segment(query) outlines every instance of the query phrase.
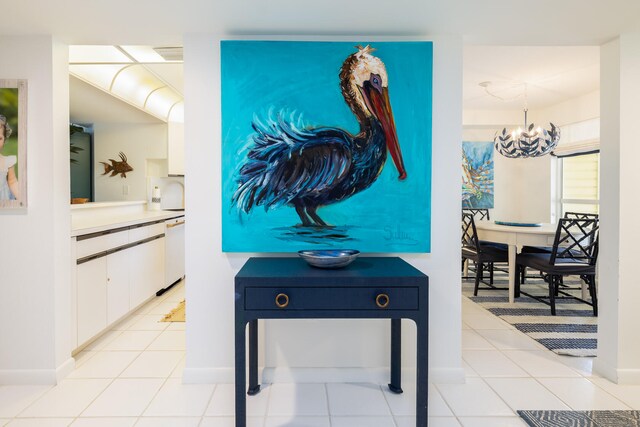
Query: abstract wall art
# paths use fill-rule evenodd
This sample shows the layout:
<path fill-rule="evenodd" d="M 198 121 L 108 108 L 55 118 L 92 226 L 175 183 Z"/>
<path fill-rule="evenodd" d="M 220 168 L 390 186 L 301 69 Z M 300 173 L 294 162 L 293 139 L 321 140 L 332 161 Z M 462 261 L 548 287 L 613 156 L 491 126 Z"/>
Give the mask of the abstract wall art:
<path fill-rule="evenodd" d="M 303 249 L 350 248 L 366 252 L 430 252 L 432 93 L 432 42 L 298 42 L 276 41 L 222 41 L 221 45 L 222 133 L 222 250 L 230 252 L 289 252 Z"/>
<path fill-rule="evenodd" d="M 494 163 L 493 156 L 494 150 L 492 142 L 462 142 L 462 208 L 494 208 Z"/>

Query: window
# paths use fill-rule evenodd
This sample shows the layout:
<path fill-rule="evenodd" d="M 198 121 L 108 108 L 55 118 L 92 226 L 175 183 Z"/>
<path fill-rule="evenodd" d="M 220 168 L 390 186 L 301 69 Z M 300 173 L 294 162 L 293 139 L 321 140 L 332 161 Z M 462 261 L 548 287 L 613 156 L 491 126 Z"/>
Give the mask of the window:
<path fill-rule="evenodd" d="M 599 175 L 600 153 L 587 154 L 561 158 L 562 176 L 561 196 L 562 214 L 568 211 L 572 212 L 599 213 Z"/>

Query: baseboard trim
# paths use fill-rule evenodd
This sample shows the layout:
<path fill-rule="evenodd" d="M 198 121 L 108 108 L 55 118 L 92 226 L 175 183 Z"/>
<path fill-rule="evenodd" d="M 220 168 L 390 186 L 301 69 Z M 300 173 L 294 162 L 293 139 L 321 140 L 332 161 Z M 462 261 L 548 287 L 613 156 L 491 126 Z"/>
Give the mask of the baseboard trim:
<path fill-rule="evenodd" d="M 640 385 L 640 369 L 620 369 L 606 363 L 603 360 L 595 359 L 593 370 L 604 377 L 613 382 L 620 385 Z"/>
<path fill-rule="evenodd" d="M 0 385 L 55 385 L 57 382 L 57 378 L 56 370 L 52 369 L 44 369 L 40 370 L 36 369 L 16 369 L 14 370 L 0 370 Z"/>
<path fill-rule="evenodd" d="M 429 382 L 433 383 L 444 384 L 464 384 L 466 376 L 464 368 L 439 368 L 433 369 L 433 367 L 430 371 Z"/>
<path fill-rule="evenodd" d="M 56 369 L 56 383 L 58 383 L 69 375 L 75 368 L 75 360 L 72 356 L 64 362 Z"/>
<path fill-rule="evenodd" d="M 75 367 L 75 359 L 69 358 L 55 369 L 14 369 L 0 370 L 0 385 L 55 385 L 72 372 Z"/>
<path fill-rule="evenodd" d="M 389 380 L 389 368 L 290 368 L 280 367 L 278 368 L 259 368 L 259 382 L 264 383 L 364 383 L 387 384 Z M 192 384 L 231 383 L 235 382 L 234 368 L 185 368 L 183 372 L 183 383 Z M 433 383 L 452 383 L 461 384 L 465 382 L 465 373 L 463 368 L 451 368 L 447 369 L 431 369 L 429 381 Z M 402 381 L 409 383 L 415 382 L 416 368 L 402 368 Z"/>
<path fill-rule="evenodd" d="M 640 385 L 640 369 L 618 369 L 618 384 L 625 385 Z"/>
<path fill-rule="evenodd" d="M 184 384 L 207 384 L 230 383 L 235 383 L 235 373 L 234 368 L 184 368 L 182 378 Z"/>
<path fill-rule="evenodd" d="M 278 367 L 276 368 L 264 368 L 262 376 L 262 381 L 266 383 L 367 383 L 385 384 L 389 382 L 389 370 L 385 368 L 300 368 Z"/>

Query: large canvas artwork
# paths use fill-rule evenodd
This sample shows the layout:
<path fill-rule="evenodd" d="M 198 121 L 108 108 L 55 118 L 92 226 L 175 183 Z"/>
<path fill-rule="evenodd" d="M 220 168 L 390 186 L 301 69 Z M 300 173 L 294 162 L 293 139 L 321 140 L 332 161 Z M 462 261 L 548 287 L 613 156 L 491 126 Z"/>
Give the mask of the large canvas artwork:
<path fill-rule="evenodd" d="M 494 163 L 493 156 L 494 148 L 492 142 L 462 142 L 462 208 L 487 208 L 489 209 L 494 207 Z"/>
<path fill-rule="evenodd" d="M 432 43 L 426 42 L 321 42 L 222 41 L 221 46 L 222 96 L 222 243 L 224 252 L 289 252 L 304 249 L 349 248 L 367 252 L 430 252 L 432 88 Z"/>

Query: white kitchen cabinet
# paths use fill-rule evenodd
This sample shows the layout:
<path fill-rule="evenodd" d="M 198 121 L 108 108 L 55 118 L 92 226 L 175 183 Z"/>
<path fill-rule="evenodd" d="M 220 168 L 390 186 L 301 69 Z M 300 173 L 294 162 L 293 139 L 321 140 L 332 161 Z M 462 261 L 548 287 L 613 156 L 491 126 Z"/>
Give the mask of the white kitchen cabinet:
<path fill-rule="evenodd" d="M 79 344 L 83 343 L 104 329 L 107 325 L 107 260 L 105 256 L 100 257 L 77 265 L 77 339 Z"/>
<path fill-rule="evenodd" d="M 164 287 L 164 237 L 141 244 L 135 246 L 129 249 L 130 253 L 130 304 L 131 308 L 135 308 Z"/>
<path fill-rule="evenodd" d="M 156 292 L 164 287 L 165 273 L 165 249 L 164 234 L 165 226 L 164 221 L 154 222 L 84 235 L 72 240 L 76 256 L 75 271 L 75 299 L 73 303 L 73 325 L 77 332 L 74 340 L 76 348 L 83 345 L 153 296 Z"/>
<path fill-rule="evenodd" d="M 184 175 L 184 124 L 182 123 L 169 121 L 168 124 L 168 144 L 167 157 L 168 173 L 170 176 L 175 175 Z"/>
<path fill-rule="evenodd" d="M 130 308 L 129 296 L 130 292 L 129 288 L 130 284 L 129 277 L 130 266 L 128 250 L 124 249 L 110 254 L 106 257 L 107 289 L 107 324 L 113 323 L 129 312 Z"/>

